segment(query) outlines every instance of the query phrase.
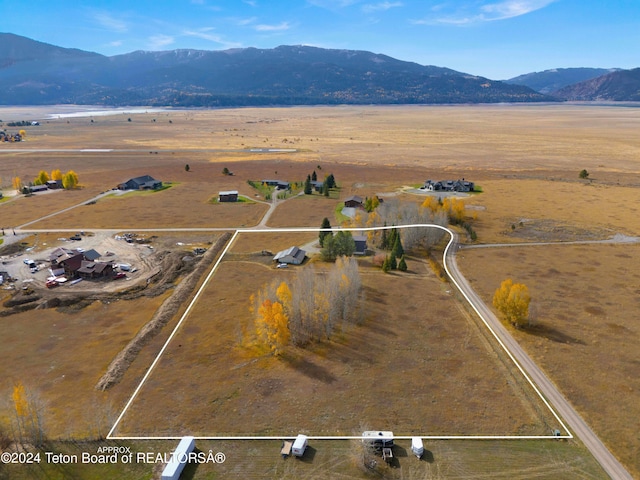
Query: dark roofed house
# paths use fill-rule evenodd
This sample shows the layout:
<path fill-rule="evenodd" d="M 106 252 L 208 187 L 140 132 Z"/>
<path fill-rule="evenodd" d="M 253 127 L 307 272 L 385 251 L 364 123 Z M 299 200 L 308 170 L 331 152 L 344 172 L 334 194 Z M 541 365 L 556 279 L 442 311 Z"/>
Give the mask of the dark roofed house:
<path fill-rule="evenodd" d="M 53 266 L 57 265 L 60 261 L 79 252 L 69 249 L 64 248 L 60 247 L 54 250 L 49 256 L 49 260 Z"/>
<path fill-rule="evenodd" d="M 295 246 L 293 246 L 288 249 L 278 252 L 274 257 L 274 261 L 281 263 L 299 265 L 303 262 L 306 255 L 306 251 L 302 250 Z"/>
<path fill-rule="evenodd" d="M 324 183 L 323 181 L 313 181 L 312 179 L 311 184 L 313 188 L 316 192 L 322 192 L 323 187 Z"/>
<path fill-rule="evenodd" d="M 113 266 L 111 263 L 101 262 L 95 262 L 83 260 L 80 267 L 77 271 L 77 273 L 81 278 L 88 279 L 111 277 L 113 274 Z"/>
<path fill-rule="evenodd" d="M 269 186 L 274 186 L 279 190 L 289 190 L 290 188 L 290 184 L 289 182 L 271 179 L 265 179 L 260 182 Z"/>
<path fill-rule="evenodd" d="M 82 266 L 82 262 L 85 261 L 82 253 L 78 252 L 74 254 L 69 254 L 62 257 L 57 261 L 57 266 L 64 269 L 65 274 L 70 278 L 74 278 L 78 269 Z"/>
<path fill-rule="evenodd" d="M 360 236 L 353 236 L 353 239 L 355 243 L 355 249 L 354 254 L 359 255 L 364 255 L 366 254 L 367 246 L 367 236 L 362 235 Z"/>
<path fill-rule="evenodd" d="M 345 207 L 350 208 L 363 208 L 363 198 L 357 195 L 353 195 L 353 196 L 348 197 L 344 202 Z"/>
<path fill-rule="evenodd" d="M 83 252 L 83 257 L 84 255 L 85 260 L 92 261 L 94 261 L 100 257 L 101 257 L 101 254 L 94 249 L 90 249 Z"/>
<path fill-rule="evenodd" d="M 237 189 L 232 191 L 220 191 L 219 194 L 219 202 L 237 202 L 238 198 L 238 193 Z"/>
<path fill-rule="evenodd" d="M 46 182 L 46 185 L 48 189 L 58 189 L 62 188 L 62 180 L 50 180 Z"/>
<path fill-rule="evenodd" d="M 118 185 L 118 189 L 123 190 L 143 190 L 158 189 L 162 187 L 162 181 L 157 180 L 149 175 L 143 175 L 145 176 L 136 177 Z"/>

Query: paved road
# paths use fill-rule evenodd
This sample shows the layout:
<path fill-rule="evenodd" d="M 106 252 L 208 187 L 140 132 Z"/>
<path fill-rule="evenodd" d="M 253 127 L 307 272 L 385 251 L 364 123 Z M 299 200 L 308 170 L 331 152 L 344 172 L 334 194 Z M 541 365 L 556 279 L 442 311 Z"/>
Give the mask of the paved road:
<path fill-rule="evenodd" d="M 600 464 L 605 471 L 612 479 L 633 480 L 633 478 L 607 448 L 545 374 L 514 339 L 489 308 L 471 287 L 458 268 L 455 255 L 458 249 L 457 239 L 455 237 L 447 253 L 446 263 L 449 273 L 463 294 L 500 343 L 504 346 L 508 353 L 526 374 L 529 379 L 535 383 L 534 388 L 540 391 L 573 432 L 583 443 Z"/>

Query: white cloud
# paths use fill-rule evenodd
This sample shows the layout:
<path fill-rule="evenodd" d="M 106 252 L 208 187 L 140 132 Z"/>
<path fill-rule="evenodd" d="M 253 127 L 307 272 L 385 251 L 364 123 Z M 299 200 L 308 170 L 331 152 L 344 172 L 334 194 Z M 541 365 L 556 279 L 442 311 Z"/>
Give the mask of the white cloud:
<path fill-rule="evenodd" d="M 240 19 L 236 21 L 236 25 L 241 26 L 246 26 L 254 23 L 257 21 L 257 17 L 253 17 L 242 19 Z"/>
<path fill-rule="evenodd" d="M 122 46 L 123 42 L 119 40 L 110 42 L 105 46 L 112 47 L 118 47 Z"/>
<path fill-rule="evenodd" d="M 451 5 L 446 3 L 437 5 L 432 8 L 434 16 L 412 21 L 413 24 L 438 25 L 468 25 L 478 23 L 509 19 L 527 14 L 542 9 L 557 0 L 505 0 L 497 2 L 488 2 L 485 0 L 475 2 L 457 3 L 452 9 Z"/>
<path fill-rule="evenodd" d="M 392 8 L 402 7 L 403 3 L 399 1 L 391 2 L 386 1 L 373 4 L 367 4 L 363 5 L 362 10 L 366 13 L 373 13 L 379 11 L 384 11 L 388 10 Z"/>
<path fill-rule="evenodd" d="M 183 35 L 188 36 L 194 37 L 202 39 L 216 43 L 226 48 L 237 48 L 243 45 L 240 43 L 227 41 L 221 36 L 213 33 L 209 33 L 215 28 L 209 27 L 198 30 L 187 30 L 183 31 Z"/>
<path fill-rule="evenodd" d="M 256 31 L 263 32 L 284 31 L 289 29 L 291 28 L 289 23 L 287 22 L 281 22 L 280 24 L 274 25 L 261 24 L 257 25 L 254 27 Z"/>
<path fill-rule="evenodd" d="M 555 0 L 507 0 L 499 3 L 488 4 L 481 7 L 488 20 L 497 20 L 511 18 L 527 14 L 545 7 Z"/>
<path fill-rule="evenodd" d="M 257 2 L 253 0 L 243 0 L 243 4 L 244 3 L 252 7 L 256 7 L 257 6 Z"/>
<path fill-rule="evenodd" d="M 158 49 L 174 43 L 175 42 L 175 38 L 171 36 L 162 34 L 154 35 L 149 38 L 149 45 L 151 49 Z"/>
<path fill-rule="evenodd" d="M 120 19 L 114 17 L 108 13 L 104 12 L 97 12 L 93 14 L 93 19 L 99 23 L 99 24 L 108 29 L 117 32 L 126 32 L 128 29 L 127 23 Z"/>
<path fill-rule="evenodd" d="M 315 6 L 328 9 L 334 9 L 347 7 L 360 2 L 362 0 L 307 0 L 308 3 Z"/>

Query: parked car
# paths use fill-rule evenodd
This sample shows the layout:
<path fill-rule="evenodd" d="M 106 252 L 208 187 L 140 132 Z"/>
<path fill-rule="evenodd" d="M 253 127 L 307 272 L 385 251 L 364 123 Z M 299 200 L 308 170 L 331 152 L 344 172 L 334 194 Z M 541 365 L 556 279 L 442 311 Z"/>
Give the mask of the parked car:
<path fill-rule="evenodd" d="M 126 273 L 124 272 L 118 272 L 114 277 L 113 279 L 115 280 L 119 279 L 126 278 Z"/>
<path fill-rule="evenodd" d="M 288 268 L 288 264 L 284 263 L 279 263 L 276 268 Z"/>

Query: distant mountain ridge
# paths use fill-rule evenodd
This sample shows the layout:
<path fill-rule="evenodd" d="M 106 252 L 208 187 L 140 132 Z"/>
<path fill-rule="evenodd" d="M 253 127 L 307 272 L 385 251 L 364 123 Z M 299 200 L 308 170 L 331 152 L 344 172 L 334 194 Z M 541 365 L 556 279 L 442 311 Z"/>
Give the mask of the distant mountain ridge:
<path fill-rule="evenodd" d="M 538 92 L 545 94 L 552 94 L 556 91 L 573 84 L 588 80 L 619 70 L 620 69 L 590 68 L 558 68 L 539 72 L 534 72 L 525 74 L 506 80 L 505 83 L 526 86 Z"/>
<path fill-rule="evenodd" d="M 554 96 L 564 100 L 577 101 L 640 101 L 640 68 L 629 70 L 620 70 L 592 79 L 568 86 L 554 92 Z"/>
<path fill-rule="evenodd" d="M 222 51 L 180 50 L 156 52 L 139 51 L 111 57 L 81 50 L 58 47 L 8 33 L 0 33 L 0 105 L 67 103 L 113 105 L 213 106 L 242 106 L 316 104 L 373 104 L 536 102 L 556 100 L 552 97 L 535 91 L 525 86 L 508 84 L 462 73 L 447 68 L 421 65 L 366 51 L 334 50 L 303 46 L 282 46 L 272 49 L 243 48 Z"/>

